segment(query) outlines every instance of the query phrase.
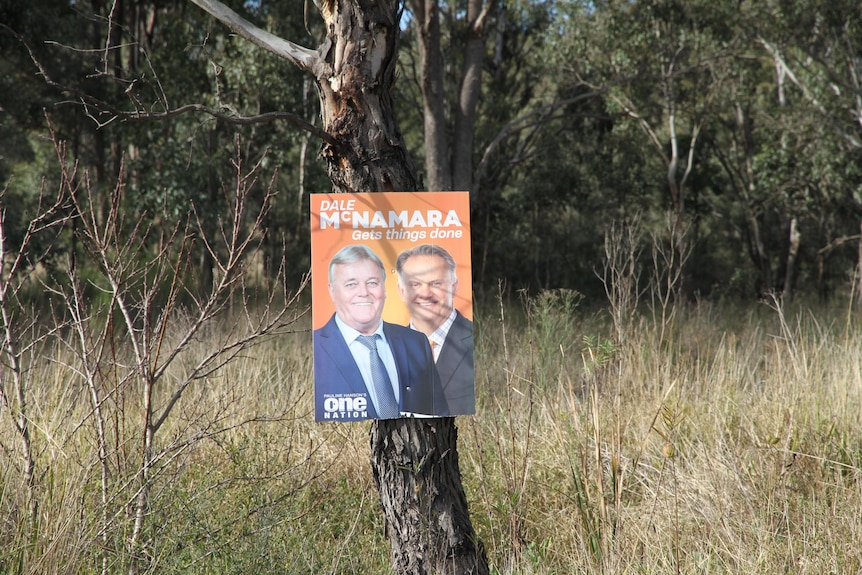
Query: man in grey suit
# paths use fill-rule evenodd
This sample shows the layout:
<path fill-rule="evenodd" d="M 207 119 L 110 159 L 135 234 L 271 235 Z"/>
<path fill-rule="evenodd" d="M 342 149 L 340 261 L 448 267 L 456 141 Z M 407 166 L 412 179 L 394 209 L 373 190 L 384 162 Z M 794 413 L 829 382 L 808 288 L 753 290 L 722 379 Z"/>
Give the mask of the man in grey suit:
<path fill-rule="evenodd" d="M 475 414 L 474 359 L 473 324 L 454 308 L 454 298 L 458 290 L 458 281 L 455 261 L 448 251 L 438 245 L 422 244 L 401 253 L 396 260 L 396 268 L 399 276 L 398 287 L 399 294 L 410 310 L 410 327 L 425 334 L 429 339 L 450 415 Z"/>

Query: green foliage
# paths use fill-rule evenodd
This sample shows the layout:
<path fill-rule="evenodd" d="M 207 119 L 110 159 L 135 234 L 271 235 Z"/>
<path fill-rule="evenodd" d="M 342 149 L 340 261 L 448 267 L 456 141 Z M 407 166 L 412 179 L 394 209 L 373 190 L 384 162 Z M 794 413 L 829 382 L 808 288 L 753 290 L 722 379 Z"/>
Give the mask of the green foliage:
<path fill-rule="evenodd" d="M 862 176 L 858 170 L 862 136 L 856 117 L 855 80 L 862 25 L 853 1 L 798 0 L 776 3 L 649 0 L 557 3 L 514 0 L 500 3 L 488 12 L 483 30 L 486 54 L 475 132 L 473 166 L 481 166 L 481 184 L 471 198 L 476 290 L 491 293 L 501 277 L 515 290 L 575 289 L 593 301 L 604 293 L 594 272 L 600 263 L 604 230 L 637 212 L 648 222 L 660 222 L 672 203 L 668 178 L 672 117 L 683 164 L 691 147 L 693 168 L 684 183 L 684 213 L 693 244 L 683 285 L 689 297 L 754 297 L 784 287 L 788 262 L 788 224 L 795 217 L 803 241 L 791 274 L 798 289 L 827 295 L 844 290 L 858 255 L 847 239 L 857 234 L 862 205 Z M 0 184 L 10 186 L 4 201 L 12 239 L 36 204 L 42 180 L 56 159 L 44 140 L 46 116 L 103 199 L 113 187 L 123 164 L 130 175 L 124 185 L 129 218 L 165 212 L 180 220 L 195 208 L 213 232 L 225 207 L 223 189 L 230 186 L 234 138 L 241 135 L 247 158 L 267 154 L 266 177 L 275 177 L 278 192 L 263 245 L 268 262 L 286 245 L 295 280 L 308 268 L 308 193 L 330 189 L 323 165 L 315 156 L 320 144 L 286 123 L 274 122 L 240 126 L 192 113 L 157 121 L 122 121 L 109 110 L 160 113 L 194 103 L 243 118 L 275 111 L 293 112 L 313 122 L 318 105 L 308 78 L 289 64 L 235 36 L 184 2 L 144 2 L 114 12 L 113 50 L 105 50 L 111 4 L 47 2 L 27 10 L 8 2 L 2 6 L 0 41 L 0 136 L 7 145 L 0 159 Z M 423 155 L 419 56 L 409 15 L 405 19 L 396 100 L 401 128 L 415 158 Z M 323 39 L 320 20 L 279 2 L 229 3 L 252 22 L 312 49 Z M 441 4 L 444 48 L 447 60 L 443 90 L 455 104 L 466 29 L 461 2 Z M 54 83 L 45 83 L 29 51 Z M 791 74 L 776 75 L 778 56 Z M 84 107 L 78 104 L 83 94 L 96 100 Z"/>
<path fill-rule="evenodd" d="M 603 560 L 603 537 L 602 532 L 604 527 L 598 512 L 601 505 L 596 502 L 587 488 L 588 480 L 581 470 L 572 465 L 571 470 L 573 493 L 576 508 L 580 517 L 583 536 L 592 559 L 596 564 L 601 565 Z"/>
<path fill-rule="evenodd" d="M 581 294 L 572 290 L 548 290 L 530 298 L 525 292 L 521 292 L 526 319 L 526 328 L 531 338 L 530 344 L 534 374 L 531 378 L 532 382 L 540 386 L 554 386 L 563 377 L 567 368 L 567 359 L 573 355 L 573 333 L 576 328 L 576 312 L 583 298 Z"/>
<path fill-rule="evenodd" d="M 612 362 L 619 353 L 619 349 L 613 340 L 596 336 L 585 335 L 583 338 L 583 348 L 582 353 L 585 359 L 584 364 L 586 374 L 589 375 L 602 368 Z"/>

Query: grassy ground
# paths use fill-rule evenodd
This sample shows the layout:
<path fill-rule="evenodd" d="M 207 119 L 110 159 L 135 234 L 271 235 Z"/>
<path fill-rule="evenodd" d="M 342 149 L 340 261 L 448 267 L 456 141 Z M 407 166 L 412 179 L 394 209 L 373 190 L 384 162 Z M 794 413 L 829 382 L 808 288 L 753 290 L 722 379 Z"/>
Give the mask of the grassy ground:
<path fill-rule="evenodd" d="M 765 305 L 745 310 L 694 305 L 662 321 L 647 312 L 620 330 L 610 324 L 607 312 L 583 312 L 567 294 L 552 293 L 520 305 L 480 313 L 476 325 L 478 415 L 458 419 L 460 460 L 472 517 L 496 573 L 734 573 L 856 574 L 862 571 L 862 336 L 859 315 L 804 310 L 782 313 Z M 155 573 L 383 573 L 389 568 L 389 550 L 368 462 L 368 424 L 315 424 L 312 420 L 311 336 L 301 331 L 260 345 L 188 390 L 182 405 L 157 432 L 158 453 L 141 546 L 132 555 L 126 545 L 141 453 L 140 398 L 134 386 L 106 388 L 101 406 L 110 449 L 100 458 L 93 405 L 62 346 L 45 347 L 31 364 L 28 389 L 37 474 L 30 490 L 39 506 L 30 518 L 19 443 L 9 409 L 0 409 L 0 573 L 120 573 L 134 563 Z M 155 403 L 166 402 L 169 394 L 156 392 Z"/>

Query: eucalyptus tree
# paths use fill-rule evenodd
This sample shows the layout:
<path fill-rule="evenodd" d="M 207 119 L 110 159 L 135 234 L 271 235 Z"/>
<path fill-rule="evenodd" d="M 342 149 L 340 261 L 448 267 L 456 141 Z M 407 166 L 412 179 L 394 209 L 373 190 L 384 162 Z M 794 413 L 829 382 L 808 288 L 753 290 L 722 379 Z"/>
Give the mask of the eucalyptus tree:
<path fill-rule="evenodd" d="M 612 119 L 615 132 L 626 134 L 651 151 L 656 171 L 656 182 L 660 172 L 666 196 L 661 203 L 672 215 L 666 273 L 681 278 L 684 259 L 690 248 L 687 244 L 688 228 L 693 218 L 690 212 L 691 181 L 698 169 L 704 127 L 708 120 L 714 94 L 722 79 L 722 69 L 715 64 L 724 57 L 720 43 L 716 41 L 712 27 L 715 17 L 709 3 L 633 2 L 612 2 L 598 4 L 592 9 L 579 11 L 578 18 L 565 23 L 572 32 L 567 51 L 572 55 L 569 70 L 582 84 L 603 90 L 606 113 Z"/>
<path fill-rule="evenodd" d="M 853 94 L 858 92 L 854 78 L 858 65 L 853 46 L 859 46 L 858 15 L 848 6 L 810 2 L 766 3 L 726 3 L 725 11 L 732 35 L 728 47 L 732 49 L 731 70 L 718 95 L 718 105 L 706 137 L 711 162 L 719 166 L 726 178 L 724 188 L 716 174 L 712 183 L 711 206 L 742 233 L 756 279 L 754 294 L 780 293 L 786 302 L 792 299 L 798 282 L 811 279 L 824 294 L 829 273 L 826 256 L 859 235 L 847 218 L 859 210 L 854 194 L 859 185 L 857 122 L 853 120 L 858 105 Z"/>
<path fill-rule="evenodd" d="M 392 91 L 398 52 L 401 6 L 397 0 L 374 2 L 351 0 L 317 0 L 315 4 L 324 22 L 325 36 L 314 50 L 275 35 L 248 22 L 224 4 L 211 0 L 192 1 L 242 37 L 290 62 L 312 78 L 319 94 L 321 125 L 315 132 L 322 141 L 321 156 L 325 159 L 333 192 L 415 191 L 420 189 L 417 173 L 405 145 L 396 119 Z M 488 573 L 488 567 L 482 545 L 476 536 L 469 517 L 458 464 L 457 433 L 454 418 L 375 420 L 371 429 L 371 462 L 391 542 L 394 568 L 400 573 Z"/>
<path fill-rule="evenodd" d="M 789 116 L 783 141 L 806 141 L 808 146 L 801 155 L 798 149 L 788 153 L 792 160 L 787 166 L 804 175 L 797 201 L 791 205 L 788 215 L 791 243 L 814 244 L 811 250 L 817 254 L 817 276 L 822 280 L 824 273 L 824 259 L 837 248 L 855 242 L 861 247 L 856 252 L 855 268 L 857 291 L 862 275 L 862 183 L 858 166 L 862 147 L 862 17 L 856 1 L 823 2 L 815 0 L 797 0 L 783 3 L 751 3 L 750 11 L 755 16 L 749 24 L 752 38 L 774 67 L 775 95 Z M 803 219 L 817 222 L 803 238 L 793 232 L 796 222 Z M 799 158 L 804 161 L 803 167 L 798 165 Z M 788 274 L 792 268 L 788 260 Z"/>

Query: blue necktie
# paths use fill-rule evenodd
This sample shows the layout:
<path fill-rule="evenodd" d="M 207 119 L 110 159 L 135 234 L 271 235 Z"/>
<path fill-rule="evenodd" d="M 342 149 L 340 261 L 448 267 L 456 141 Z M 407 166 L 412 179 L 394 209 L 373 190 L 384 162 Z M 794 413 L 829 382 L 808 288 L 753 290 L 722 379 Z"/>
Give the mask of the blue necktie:
<path fill-rule="evenodd" d="M 377 413 L 378 417 L 383 419 L 398 418 L 400 415 L 399 407 L 386 369 L 377 351 L 377 340 L 380 336 L 377 334 L 370 336 L 360 335 L 357 340 L 369 349 L 372 382 L 377 398 Z"/>

